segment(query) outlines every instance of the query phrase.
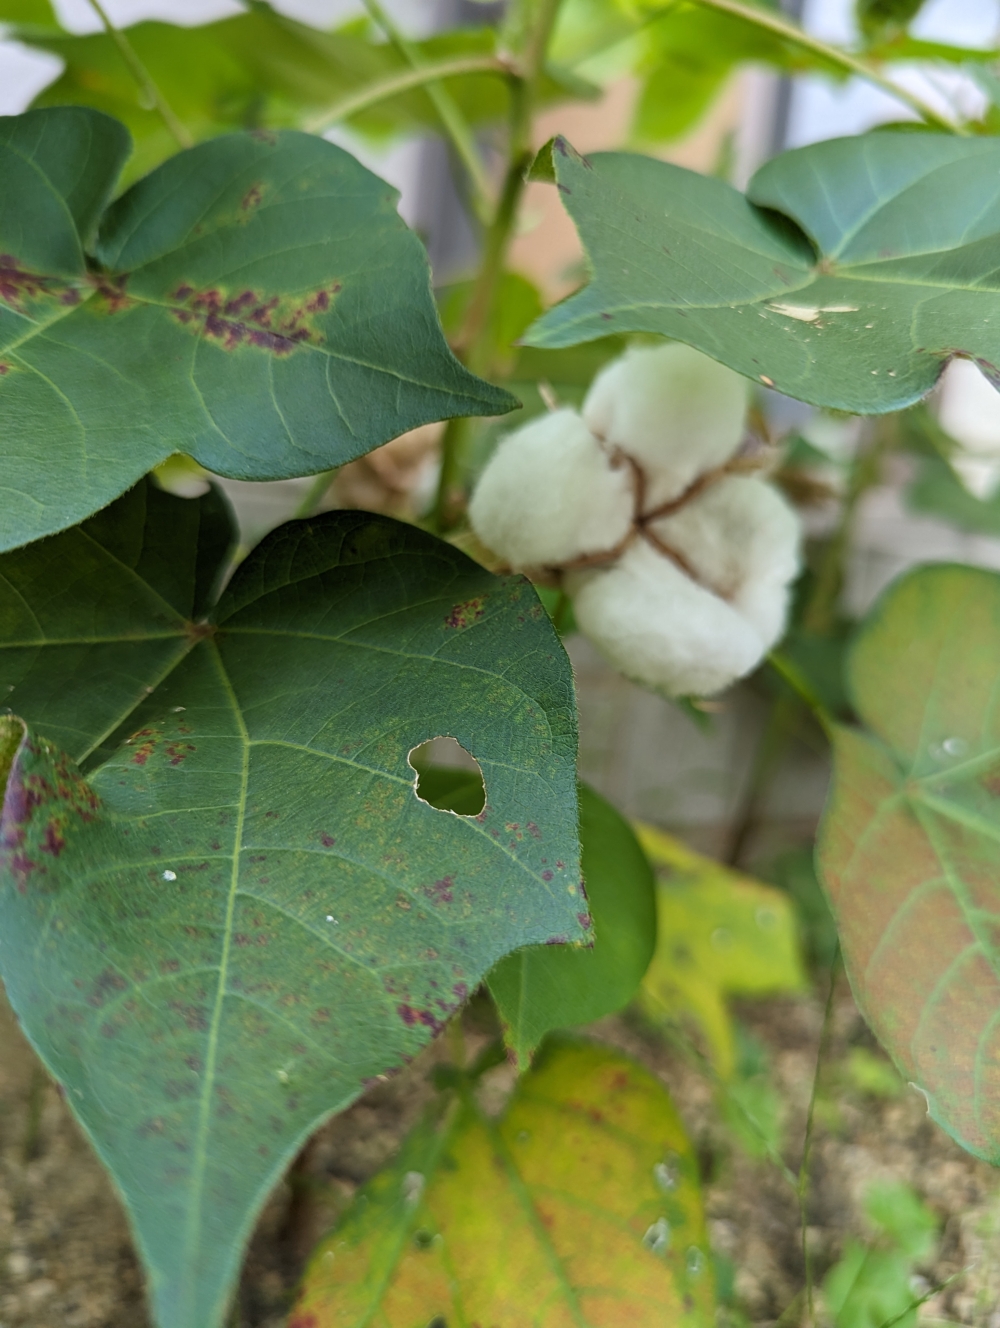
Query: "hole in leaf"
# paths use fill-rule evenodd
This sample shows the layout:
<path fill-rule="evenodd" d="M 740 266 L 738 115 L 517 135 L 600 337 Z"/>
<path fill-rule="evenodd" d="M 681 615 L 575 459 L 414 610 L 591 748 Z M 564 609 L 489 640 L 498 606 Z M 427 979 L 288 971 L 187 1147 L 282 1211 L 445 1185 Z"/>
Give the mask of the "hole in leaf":
<path fill-rule="evenodd" d="M 451 736 L 439 736 L 428 740 L 409 751 L 408 761 L 416 776 L 414 787 L 417 798 L 438 810 L 449 811 L 462 816 L 476 816 L 484 809 L 486 798 L 485 786 L 480 766 L 473 756 Z"/>

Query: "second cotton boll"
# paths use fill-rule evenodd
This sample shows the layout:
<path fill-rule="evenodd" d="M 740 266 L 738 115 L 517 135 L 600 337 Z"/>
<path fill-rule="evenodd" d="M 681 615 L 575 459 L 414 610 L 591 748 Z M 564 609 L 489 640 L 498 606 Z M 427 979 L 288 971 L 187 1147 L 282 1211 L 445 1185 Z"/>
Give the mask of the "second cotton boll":
<path fill-rule="evenodd" d="M 590 389 L 581 415 L 566 409 L 532 422 L 503 440 L 484 472 L 469 509 L 478 538 L 517 569 L 562 568 L 579 628 L 619 670 L 642 684 L 673 696 L 714 694 L 753 669 L 784 631 L 790 585 L 799 567 L 799 521 L 780 493 L 763 479 L 723 472 L 741 443 L 748 390 L 746 380 L 690 348 L 673 343 L 631 350 L 603 370 Z"/>

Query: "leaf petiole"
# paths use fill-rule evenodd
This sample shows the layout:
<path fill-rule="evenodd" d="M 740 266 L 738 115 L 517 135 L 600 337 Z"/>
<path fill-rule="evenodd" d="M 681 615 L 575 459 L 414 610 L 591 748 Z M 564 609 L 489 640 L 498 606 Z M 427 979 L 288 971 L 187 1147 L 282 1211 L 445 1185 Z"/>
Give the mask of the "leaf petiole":
<path fill-rule="evenodd" d="M 337 123 L 394 96 L 450 77 L 477 72 L 493 73 L 508 77 L 512 74 L 509 66 L 496 56 L 482 55 L 471 55 L 420 66 L 371 83 L 346 96 L 319 116 L 305 122 L 304 127 L 307 132 L 320 134 Z"/>
<path fill-rule="evenodd" d="M 193 147 L 194 140 L 189 131 L 172 109 L 124 33 L 115 25 L 99 0 L 88 0 L 91 6 L 100 19 L 108 35 L 114 42 L 145 100 L 156 110 L 166 127 L 182 149 Z"/>
<path fill-rule="evenodd" d="M 965 126 L 949 121 L 921 98 L 887 78 L 866 61 L 841 48 L 826 43 L 778 14 L 765 11 L 739 0 L 692 0 L 696 4 L 734 16 L 783 38 L 870 82 L 913 110 L 927 123 L 952 134 L 966 136 L 970 133 Z"/>
<path fill-rule="evenodd" d="M 487 222 L 492 205 L 490 181 L 475 143 L 473 134 L 457 102 L 437 79 L 426 84 L 425 91 L 433 104 L 459 158 L 465 167 L 472 187 L 474 208 L 481 221 Z M 378 0 L 363 0 L 365 7 L 375 23 L 381 28 L 393 46 L 414 70 L 425 69 L 426 65 L 417 47 L 405 37 Z"/>

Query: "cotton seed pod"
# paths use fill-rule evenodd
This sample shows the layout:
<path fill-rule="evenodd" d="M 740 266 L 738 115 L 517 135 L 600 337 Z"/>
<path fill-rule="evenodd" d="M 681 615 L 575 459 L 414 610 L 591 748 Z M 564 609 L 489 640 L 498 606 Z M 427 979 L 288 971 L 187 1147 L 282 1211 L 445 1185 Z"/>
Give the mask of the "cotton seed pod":
<path fill-rule="evenodd" d="M 634 348 L 602 370 L 588 392 L 582 411 L 585 423 L 609 448 L 620 447 L 643 465 L 648 477 L 647 508 L 678 497 L 697 476 L 727 461 L 737 449 L 743 434 L 749 389 L 747 379 L 682 343 L 668 343 L 660 346 Z"/>
<path fill-rule="evenodd" d="M 757 477 L 729 476 L 717 480 L 673 515 L 651 524 L 652 532 L 683 555 L 701 583 L 729 601 L 735 609 L 753 625 L 767 650 L 782 636 L 787 612 L 788 588 L 799 571 L 800 522 L 796 514 L 776 488 Z"/>
<path fill-rule="evenodd" d="M 592 571 L 574 573 L 567 577 L 567 588 L 573 597 L 575 617 L 580 629 L 618 670 L 639 683 L 672 696 L 713 695 L 753 669 L 763 656 L 764 645 L 759 633 L 732 605 L 699 585 L 644 540 L 638 540 L 612 565 Z"/>
<path fill-rule="evenodd" d="M 535 419 L 502 439 L 479 480 L 469 506 L 469 518 L 476 535 L 491 550 L 517 570 L 555 566 L 583 555 L 613 549 L 627 534 L 633 514 L 633 486 L 628 466 L 614 464 L 574 410 L 562 409 Z"/>

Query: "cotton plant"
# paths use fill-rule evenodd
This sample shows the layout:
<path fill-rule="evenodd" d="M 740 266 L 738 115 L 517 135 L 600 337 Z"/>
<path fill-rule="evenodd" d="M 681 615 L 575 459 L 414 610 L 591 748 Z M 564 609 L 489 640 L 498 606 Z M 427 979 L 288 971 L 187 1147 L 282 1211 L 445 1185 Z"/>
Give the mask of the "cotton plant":
<path fill-rule="evenodd" d="M 755 473 L 760 459 L 743 446 L 749 386 L 747 380 L 688 346 L 670 342 L 656 347 L 635 347 L 605 367 L 592 384 L 580 412 L 565 407 L 530 422 L 502 439 L 481 477 L 468 511 L 476 536 L 514 570 L 556 578 L 572 599 L 578 627 L 615 667 L 638 682 L 672 696 L 710 696 L 752 671 L 785 630 L 790 586 L 799 569 L 800 528 L 797 516 L 775 487 Z"/>

